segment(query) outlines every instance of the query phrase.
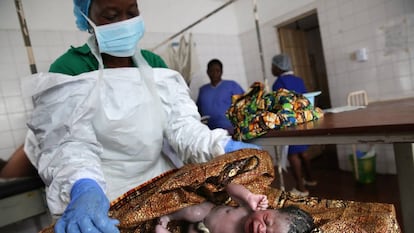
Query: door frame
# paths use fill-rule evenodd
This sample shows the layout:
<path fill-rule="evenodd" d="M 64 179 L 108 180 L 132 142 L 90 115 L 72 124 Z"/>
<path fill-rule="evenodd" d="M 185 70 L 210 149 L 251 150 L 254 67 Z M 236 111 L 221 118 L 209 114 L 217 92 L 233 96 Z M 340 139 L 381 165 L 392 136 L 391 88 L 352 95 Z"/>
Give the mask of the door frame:
<path fill-rule="evenodd" d="M 316 86 L 322 93 L 318 98 L 322 108 L 330 108 L 331 106 L 330 96 L 329 91 L 329 87 L 328 83 L 329 81 L 327 72 L 326 67 L 326 63 L 324 55 L 322 39 L 320 35 L 321 41 L 320 40 L 322 52 L 321 50 L 321 52 L 324 60 L 323 63 L 324 69 L 324 73 L 323 77 L 318 77 L 320 76 L 315 77 L 313 82 L 314 82 Z M 282 21 L 274 26 L 275 30 L 277 34 L 278 40 L 279 51 L 282 51 L 281 39 L 280 36 L 279 29 L 282 28 L 286 27 L 296 22 L 297 21 L 312 15 L 318 15 L 316 8 L 312 8 L 307 10 L 302 13 L 289 17 L 289 18 Z M 319 23 L 318 21 L 318 25 L 319 27 Z M 320 29 L 319 32 L 320 34 Z"/>

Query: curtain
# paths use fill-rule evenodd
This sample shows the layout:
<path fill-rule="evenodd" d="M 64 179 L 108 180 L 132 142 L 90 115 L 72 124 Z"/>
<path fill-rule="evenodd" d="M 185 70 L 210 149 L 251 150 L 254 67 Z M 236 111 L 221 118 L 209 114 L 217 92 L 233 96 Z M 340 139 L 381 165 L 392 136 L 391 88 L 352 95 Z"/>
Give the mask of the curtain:
<path fill-rule="evenodd" d="M 198 58 L 196 54 L 195 44 L 192 38 L 191 32 L 186 40 L 185 35 L 182 35 L 180 39 L 177 47 L 176 43 L 172 43 L 168 45 L 165 52 L 163 57 L 169 68 L 177 71 L 182 74 L 188 86 L 190 86 L 192 76 L 199 68 Z"/>

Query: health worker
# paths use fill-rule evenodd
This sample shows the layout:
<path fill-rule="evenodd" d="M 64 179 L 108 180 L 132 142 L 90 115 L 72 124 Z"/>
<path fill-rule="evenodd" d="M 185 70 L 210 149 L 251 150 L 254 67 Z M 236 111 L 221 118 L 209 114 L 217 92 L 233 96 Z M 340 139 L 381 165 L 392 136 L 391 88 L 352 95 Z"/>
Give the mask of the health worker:
<path fill-rule="evenodd" d="M 244 93 L 244 91 L 240 85 L 236 82 L 232 80 L 222 80 L 223 69 L 223 65 L 221 61 L 217 59 L 213 59 L 208 62 L 207 67 L 207 74 L 210 80 L 210 83 L 204 85 L 200 88 L 199 93 L 196 104 L 197 104 L 201 116 L 208 116 L 208 125 L 210 129 L 222 128 L 228 130 L 229 134 L 233 134 L 234 130 L 233 126 L 229 119 L 226 116 L 226 112 L 232 104 L 232 95 L 240 95 Z"/>
<path fill-rule="evenodd" d="M 305 197 L 309 195 L 309 192 L 306 186 L 317 186 L 317 181 L 313 179 L 311 165 L 311 155 L 308 151 L 309 145 L 289 145 L 287 154 L 290 166 L 291 164 L 293 176 L 295 180 L 295 187 L 289 192 L 297 196 Z M 301 77 L 296 76 L 292 70 L 292 67 L 290 57 L 286 54 L 277 54 L 272 59 L 272 74 L 277 78 L 272 87 L 273 92 L 281 88 L 282 88 L 302 94 L 307 92 L 304 81 Z M 302 171 L 302 170 L 304 170 L 304 175 Z"/>
<path fill-rule="evenodd" d="M 259 148 L 255 145 L 231 140 L 226 130 L 221 129 L 211 130 L 201 122 L 195 103 L 191 100 L 188 88 L 180 73 L 169 69 L 152 67 L 165 67 L 165 63 L 156 54 L 137 48 L 145 30 L 143 19 L 138 8 L 138 0 L 74 0 L 74 12 L 78 29 L 89 31 L 91 35 L 86 44 L 78 48 L 71 48 L 51 65 L 50 72 L 37 74 L 27 78 L 24 83 L 24 87 L 34 99 L 34 107 L 31 118 L 28 123 L 29 130 L 26 138 L 24 150 L 46 185 L 47 201 L 51 213 L 59 218 L 54 228 L 56 233 L 95 232 L 113 233 L 119 231 L 117 227 L 118 221 L 107 216 L 110 202 L 129 190 L 174 167 L 168 158 L 162 153 L 163 141 L 169 144 L 184 163 L 205 162 L 220 154 L 244 148 Z"/>

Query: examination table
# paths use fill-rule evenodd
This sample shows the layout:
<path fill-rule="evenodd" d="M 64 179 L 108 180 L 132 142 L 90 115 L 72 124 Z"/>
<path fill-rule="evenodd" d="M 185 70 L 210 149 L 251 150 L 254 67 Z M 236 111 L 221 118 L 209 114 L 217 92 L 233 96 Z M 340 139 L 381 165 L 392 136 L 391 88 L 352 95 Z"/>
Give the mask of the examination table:
<path fill-rule="evenodd" d="M 44 185 L 41 179 L 37 177 L 31 177 L 7 179 L 0 179 L 0 227 L 1 227 L 35 216 L 47 212 L 47 206 L 44 193 Z"/>

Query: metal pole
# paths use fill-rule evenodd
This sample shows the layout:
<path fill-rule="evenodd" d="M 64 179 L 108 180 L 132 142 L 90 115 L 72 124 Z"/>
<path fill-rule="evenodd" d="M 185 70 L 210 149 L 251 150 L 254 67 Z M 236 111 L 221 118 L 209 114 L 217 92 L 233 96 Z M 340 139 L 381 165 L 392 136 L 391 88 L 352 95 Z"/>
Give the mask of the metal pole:
<path fill-rule="evenodd" d="M 237 0 L 230 0 L 218 8 L 214 10 L 208 14 L 191 24 L 165 40 L 150 50 L 152 50 L 153 51 L 165 44 L 169 41 L 173 39 L 187 30 L 191 28 L 197 24 L 203 21 L 209 17 L 222 9 L 227 6 L 236 1 Z"/>
<path fill-rule="evenodd" d="M 268 92 L 270 91 L 269 84 L 268 86 L 268 81 L 265 74 L 265 66 L 263 52 L 261 37 L 260 33 L 259 20 L 257 5 L 257 0 L 253 0 L 253 11 L 255 19 L 255 23 L 257 38 L 258 43 L 261 66 L 264 84 L 265 86 L 265 91 Z"/>
<path fill-rule="evenodd" d="M 37 73 L 37 70 L 34 57 L 33 51 L 31 45 L 29 33 L 26 22 L 22 5 L 21 0 L 15 0 L 15 4 L 20 24 L 20 26 L 22 34 L 26 48 L 28 56 L 31 73 L 33 74 Z"/>

